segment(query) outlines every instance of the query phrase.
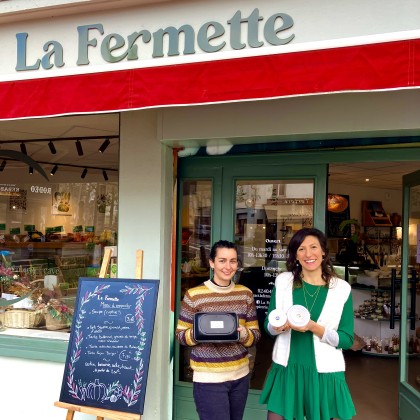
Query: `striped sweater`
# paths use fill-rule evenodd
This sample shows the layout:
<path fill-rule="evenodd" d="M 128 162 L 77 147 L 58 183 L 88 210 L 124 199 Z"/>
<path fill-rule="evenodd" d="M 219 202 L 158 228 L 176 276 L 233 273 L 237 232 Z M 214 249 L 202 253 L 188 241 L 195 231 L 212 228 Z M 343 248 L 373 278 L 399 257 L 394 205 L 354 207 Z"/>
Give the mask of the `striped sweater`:
<path fill-rule="evenodd" d="M 232 283 L 227 287 L 220 287 L 208 279 L 202 284 L 187 291 L 182 302 L 176 333 L 177 340 L 183 345 L 192 347 L 190 359 L 191 367 L 194 371 L 193 382 L 217 383 L 239 379 L 249 374 L 249 361 L 247 348 L 257 343 L 260 338 L 256 309 L 252 292 L 244 286 Z M 193 337 L 193 320 L 195 312 L 234 312 L 238 315 L 240 327 L 246 327 L 246 333 L 239 342 L 229 343 L 197 343 Z"/>

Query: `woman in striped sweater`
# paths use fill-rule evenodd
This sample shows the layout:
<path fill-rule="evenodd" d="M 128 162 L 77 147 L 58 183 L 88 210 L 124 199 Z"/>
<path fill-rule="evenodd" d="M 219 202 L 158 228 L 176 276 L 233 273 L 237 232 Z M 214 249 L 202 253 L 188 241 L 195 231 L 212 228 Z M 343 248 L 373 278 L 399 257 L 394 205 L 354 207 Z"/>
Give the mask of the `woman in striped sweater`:
<path fill-rule="evenodd" d="M 200 420 L 242 420 L 249 387 L 249 365 L 248 348 L 256 344 L 260 338 L 260 334 L 253 295 L 249 289 L 241 285 L 235 284 L 232 279 L 238 268 L 238 259 L 236 246 L 232 242 L 221 240 L 213 245 L 210 254 L 210 264 L 214 274 L 212 278 L 186 292 L 182 303 L 176 331 L 176 338 L 183 345 L 192 347 L 190 362 L 193 372 L 193 390 L 195 403 Z M 193 328 L 194 316 L 195 312 L 234 312 L 238 315 L 239 323 L 239 342 L 214 343 L 210 342 L 197 343 L 193 336 Z"/>

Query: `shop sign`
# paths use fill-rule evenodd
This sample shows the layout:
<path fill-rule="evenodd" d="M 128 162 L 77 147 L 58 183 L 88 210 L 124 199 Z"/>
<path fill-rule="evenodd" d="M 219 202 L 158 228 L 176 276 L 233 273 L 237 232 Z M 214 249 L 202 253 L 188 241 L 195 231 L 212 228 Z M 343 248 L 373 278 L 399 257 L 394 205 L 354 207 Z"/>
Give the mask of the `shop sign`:
<path fill-rule="evenodd" d="M 275 199 L 271 199 L 267 200 L 267 204 L 274 205 L 313 205 L 313 198 L 273 198 Z"/>
<path fill-rule="evenodd" d="M 52 192 L 52 188 L 50 187 L 46 187 L 34 185 L 32 185 L 30 189 L 31 192 L 39 194 L 51 194 Z"/>
<path fill-rule="evenodd" d="M 116 33 L 106 33 L 103 24 L 97 23 L 77 27 L 77 40 L 78 49 L 76 66 L 90 65 L 90 54 L 94 54 L 96 49 L 104 61 L 108 63 L 117 63 L 125 60 L 130 61 L 148 58 L 143 56 L 142 45 L 146 50 L 146 44 L 150 44 L 152 48 L 152 58 L 159 58 L 164 57 L 165 53 L 170 57 L 195 54 L 198 48 L 205 53 L 212 53 L 222 51 L 229 42 L 231 50 L 241 50 L 245 48 L 258 48 L 269 45 L 276 46 L 288 44 L 296 36 L 292 33 L 284 34 L 284 31 L 291 29 L 294 23 L 292 17 L 285 13 L 275 13 L 266 19 L 260 15 L 259 9 L 255 8 L 248 17 L 243 17 L 240 9 L 224 24 L 217 21 L 208 21 L 201 25 L 197 32 L 190 24 L 184 24 L 178 27 L 169 26 L 152 32 L 146 29 L 133 32 L 127 35 Z M 66 65 L 64 46 L 59 40 L 50 40 L 39 46 L 33 45 L 28 32 L 21 32 L 16 34 L 17 44 L 17 56 L 16 71 L 26 71 L 44 69 L 61 68 Z M 38 58 L 31 62 L 27 62 L 27 51 L 36 52 L 39 48 Z M 183 51 L 180 52 L 180 40 L 184 42 Z"/>
<path fill-rule="evenodd" d="M 15 185 L 11 184 L 0 184 L 0 195 L 11 196 L 20 196 L 20 188 Z"/>

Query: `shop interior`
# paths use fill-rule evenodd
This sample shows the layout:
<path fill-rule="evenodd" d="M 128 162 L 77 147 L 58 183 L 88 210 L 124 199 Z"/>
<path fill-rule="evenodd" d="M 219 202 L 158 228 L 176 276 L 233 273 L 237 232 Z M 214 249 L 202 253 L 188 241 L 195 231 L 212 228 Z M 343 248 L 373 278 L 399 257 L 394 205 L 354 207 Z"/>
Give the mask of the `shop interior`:
<path fill-rule="evenodd" d="M 118 231 L 118 183 L 119 115 L 67 117 L 15 122 L 2 122 L 0 134 L 0 280 L 1 293 L 0 320 L 4 334 L 15 334 L 29 336 L 43 332 L 50 338 L 69 331 L 77 289 L 78 277 L 98 277 L 104 249 L 111 246 L 114 253 L 113 260 L 116 264 Z M 10 300 L 19 300 L 11 305 L 7 305 Z"/>
<path fill-rule="evenodd" d="M 329 169 L 329 196 L 336 194 L 344 195 L 349 198 L 351 228 L 350 239 L 330 238 L 329 244 L 338 265 L 347 267 L 348 281 L 352 284 L 355 313 L 355 332 L 362 340 L 356 350 L 346 351 L 347 378 L 360 418 L 369 418 L 394 419 L 398 417 L 399 349 L 399 322 L 395 323 L 395 329 L 390 329 L 389 314 L 383 309 L 388 307 L 390 300 L 391 272 L 395 268 L 397 277 L 401 267 L 402 176 L 420 169 L 419 162 L 382 162 L 378 163 L 359 163 L 331 165 Z M 417 315 L 416 330 L 410 330 L 410 341 L 408 348 L 410 360 L 409 369 L 410 383 L 420 390 L 419 335 L 419 324 Z M 399 294 L 397 291 L 396 302 L 396 312 L 399 306 Z M 417 290 L 417 313 L 420 306 Z"/>

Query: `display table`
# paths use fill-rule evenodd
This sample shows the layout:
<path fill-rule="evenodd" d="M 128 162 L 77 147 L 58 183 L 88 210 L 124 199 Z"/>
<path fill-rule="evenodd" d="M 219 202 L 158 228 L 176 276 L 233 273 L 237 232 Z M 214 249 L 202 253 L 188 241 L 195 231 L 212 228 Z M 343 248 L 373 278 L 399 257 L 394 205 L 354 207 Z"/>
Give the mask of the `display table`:
<path fill-rule="evenodd" d="M 86 242 L 17 242 L 9 241 L 4 243 L 0 244 L 0 250 L 9 250 L 14 253 L 13 260 L 40 258 L 50 258 L 54 259 L 57 256 L 87 255 L 90 253 L 86 246 Z"/>
<path fill-rule="evenodd" d="M 59 282 L 66 282 L 70 284 L 70 287 L 76 287 L 78 278 L 87 275 L 87 268 L 89 265 L 93 251 L 88 249 L 85 242 L 15 242 L 12 241 L 0 244 L 0 250 L 8 250 L 13 254 L 12 259 L 13 270 L 28 275 L 33 280 L 42 278 L 46 275 L 57 275 L 59 278 Z"/>

